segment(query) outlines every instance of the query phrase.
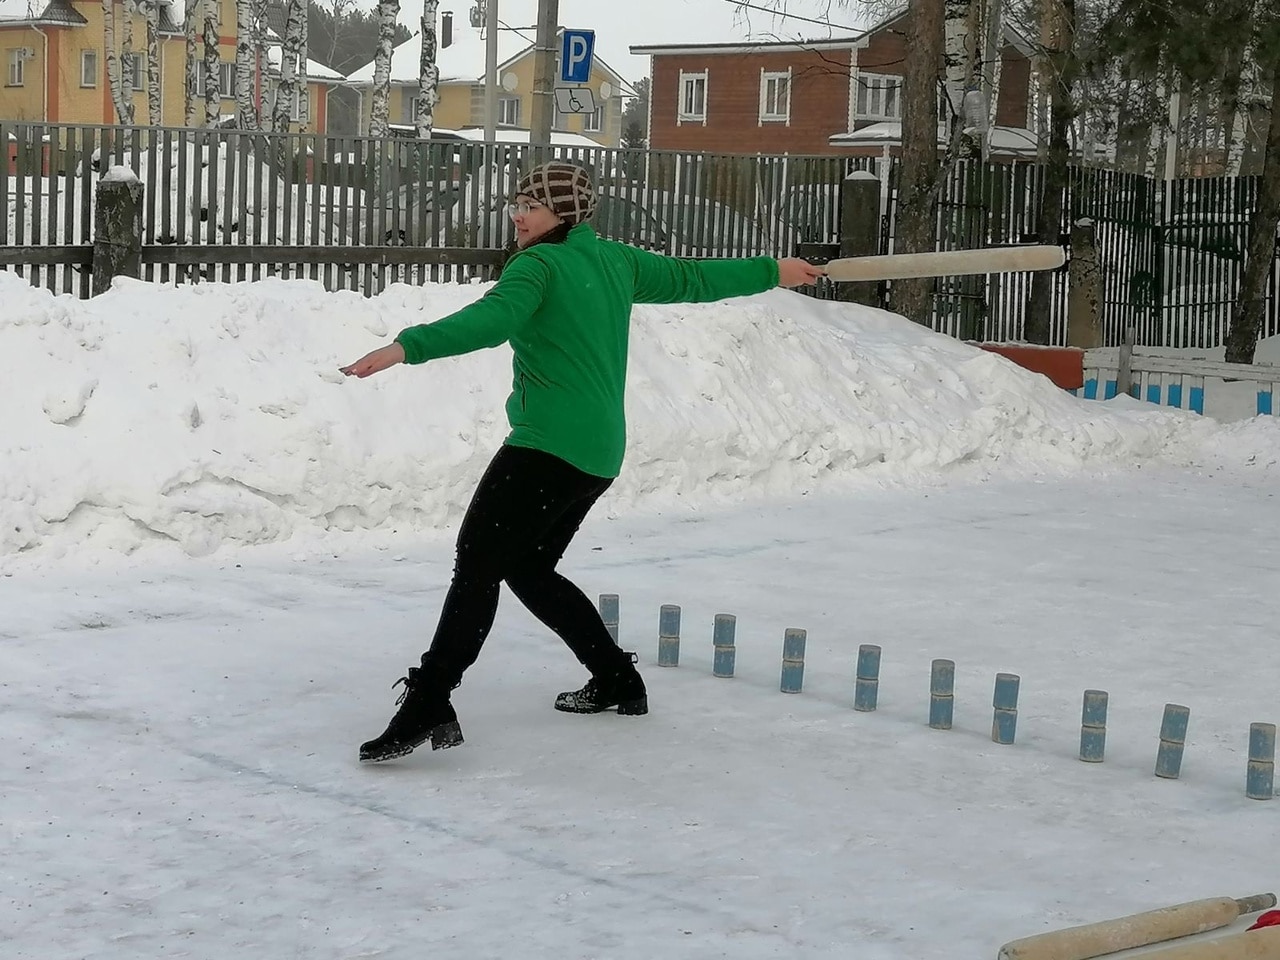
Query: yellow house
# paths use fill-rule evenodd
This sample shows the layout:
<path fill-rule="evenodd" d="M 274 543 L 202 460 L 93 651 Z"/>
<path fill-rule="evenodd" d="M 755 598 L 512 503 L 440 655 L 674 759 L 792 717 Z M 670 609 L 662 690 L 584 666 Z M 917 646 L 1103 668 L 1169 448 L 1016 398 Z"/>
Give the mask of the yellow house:
<path fill-rule="evenodd" d="M 442 10 L 438 31 L 437 66 L 440 72 L 439 97 L 434 114 L 434 128 L 457 131 L 484 127 L 486 43 L 482 30 L 449 10 Z M 529 131 L 532 111 L 536 32 L 533 28 L 503 28 L 498 35 L 499 86 L 498 129 L 510 140 L 514 131 Z M 582 136 L 583 141 L 615 147 L 621 143 L 624 98 L 636 96 L 625 80 L 597 56 L 587 86 L 597 107 L 593 113 L 556 112 L 552 127 L 566 142 Z M 392 50 L 390 122 L 395 129 L 413 129 L 420 70 L 421 41 L 417 35 Z M 375 64 L 371 61 L 349 75 L 346 83 L 360 92 L 360 133 L 367 133 L 370 122 Z M 405 27 L 416 28 L 420 9 L 409 6 L 400 15 Z"/>
<path fill-rule="evenodd" d="M 100 0 L 0 0 L 0 66 L 4 71 L 0 95 L 0 120 L 81 124 L 116 124 L 117 117 L 106 75 L 103 7 Z M 133 64 L 121 63 L 128 95 L 132 99 L 135 123 L 182 127 L 185 120 L 184 68 L 186 56 L 182 1 L 161 3 L 159 33 L 161 117 L 150 117 L 146 90 L 147 68 L 146 20 L 143 15 L 133 14 Z M 220 85 L 224 115 L 235 113 L 232 85 L 235 73 L 236 25 L 235 0 L 219 0 L 220 26 Z M 309 60 L 310 132 L 324 133 L 328 92 L 341 78 L 339 74 Z M 117 54 L 122 43 L 126 14 L 121 0 L 113 0 Z M 273 87 L 275 70 L 255 78 L 260 93 Z M 272 64 L 279 64 L 279 47 L 269 51 Z M 197 56 L 203 57 L 203 39 L 198 39 Z M 204 103 L 199 103 L 198 115 L 203 125 Z M 203 59 L 199 74 L 203 85 Z"/>

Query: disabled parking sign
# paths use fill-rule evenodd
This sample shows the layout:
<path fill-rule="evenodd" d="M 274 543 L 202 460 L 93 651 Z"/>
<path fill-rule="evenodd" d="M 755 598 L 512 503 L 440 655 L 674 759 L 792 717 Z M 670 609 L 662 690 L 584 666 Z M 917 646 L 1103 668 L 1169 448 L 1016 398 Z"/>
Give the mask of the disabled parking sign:
<path fill-rule="evenodd" d="M 573 30 L 565 29 L 562 41 L 560 81 L 564 83 L 583 84 L 589 82 L 591 71 L 594 49 L 595 34 L 593 30 Z"/>

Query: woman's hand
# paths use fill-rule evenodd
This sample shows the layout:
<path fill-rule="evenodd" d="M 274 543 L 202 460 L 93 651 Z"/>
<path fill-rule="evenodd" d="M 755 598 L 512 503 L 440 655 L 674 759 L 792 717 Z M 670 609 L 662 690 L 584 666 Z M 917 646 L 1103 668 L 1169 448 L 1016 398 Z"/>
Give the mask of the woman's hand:
<path fill-rule="evenodd" d="M 825 274 L 823 268 L 812 265 L 804 260 L 796 258 L 779 259 L 779 285 L 788 288 L 812 284 Z"/>
<path fill-rule="evenodd" d="M 405 356 L 403 347 L 398 343 L 393 343 L 387 346 L 371 352 L 356 362 L 345 367 L 340 367 L 340 372 L 348 376 L 354 376 L 364 378 L 398 364 L 404 362 Z"/>

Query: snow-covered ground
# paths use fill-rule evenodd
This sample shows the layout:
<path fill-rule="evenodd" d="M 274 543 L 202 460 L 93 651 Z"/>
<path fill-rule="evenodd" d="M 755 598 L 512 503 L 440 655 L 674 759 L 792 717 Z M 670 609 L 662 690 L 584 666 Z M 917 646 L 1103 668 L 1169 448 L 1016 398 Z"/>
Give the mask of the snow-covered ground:
<path fill-rule="evenodd" d="M 507 596 L 486 651 L 455 695 L 467 744 L 370 769 L 355 763 L 356 745 L 379 732 L 395 707 L 390 685 L 428 642 L 451 567 L 451 537 L 476 479 L 500 438 L 510 359 L 505 348 L 352 382 L 335 371 L 410 323 L 429 321 L 479 294 L 483 287 L 395 288 L 375 299 L 329 294 L 306 282 L 156 288 L 130 282 L 91 302 L 51 297 L 0 273 L 0 691 L 5 956 L 40 958 L 224 957 L 676 958 L 989 958 L 1010 938 L 1203 896 L 1275 891 L 1280 807 L 1243 796 L 1248 724 L 1279 719 L 1275 646 L 1280 420 L 1224 423 L 1129 400 L 1080 401 L 1004 361 L 879 312 L 776 293 L 728 304 L 637 308 L 633 332 L 629 462 L 563 564 L 587 592 L 621 595 L 623 646 L 640 651 L 653 711 L 645 718 L 564 716 L 549 708 L 555 693 L 584 679 L 571 655 Z M 1192 722 L 1180 781 L 1152 776 L 1162 706 L 1188 704 Z M 1076 761 L 1083 689 L 1111 693 L 1107 762 Z M 990 742 L 992 681 L 997 670 L 1022 676 L 1017 744 Z M 927 728 L 929 665 L 936 656 L 957 661 L 955 730 Z M 879 710 L 852 711 L 854 665 L 860 643 L 883 646 Z M 722 611 L 738 616 L 736 678 L 711 677 L 711 620 Z M 777 692 L 785 628 L 809 631 L 804 693 Z M 655 667 L 658 607 L 683 606 L 681 667 Z"/>

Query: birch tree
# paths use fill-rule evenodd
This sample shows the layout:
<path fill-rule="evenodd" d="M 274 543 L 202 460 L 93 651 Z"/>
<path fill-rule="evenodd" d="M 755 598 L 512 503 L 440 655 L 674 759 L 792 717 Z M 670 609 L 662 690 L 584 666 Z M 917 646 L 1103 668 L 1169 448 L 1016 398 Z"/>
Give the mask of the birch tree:
<path fill-rule="evenodd" d="M 253 30 L 255 65 L 256 69 L 252 97 L 254 109 L 255 128 L 260 130 L 269 126 L 265 113 L 264 94 L 264 87 L 270 74 L 270 67 L 267 48 L 267 0 L 253 0 Z"/>
<path fill-rule="evenodd" d="M 121 25 L 122 37 L 120 51 L 122 66 L 126 68 L 121 70 L 121 95 L 127 106 L 129 124 L 134 123 L 135 113 L 135 105 L 134 88 L 140 78 L 136 76 L 137 64 L 134 58 L 133 43 L 134 36 L 133 23 L 134 17 L 137 12 L 136 0 L 123 0 L 121 11 L 123 15 Z"/>
<path fill-rule="evenodd" d="M 422 139 L 430 139 L 434 122 L 434 110 L 439 100 L 438 88 L 439 72 L 437 64 L 437 20 L 439 0 L 424 0 L 424 8 L 421 23 L 421 45 L 419 79 L 419 92 L 416 103 L 415 120 L 417 136 Z"/>
<path fill-rule="evenodd" d="M 185 48 L 183 81 L 184 97 L 184 123 L 188 128 L 196 125 L 197 111 L 198 79 L 197 26 L 198 14 L 201 8 L 201 0 L 186 0 L 183 25 Z"/>
<path fill-rule="evenodd" d="M 104 56 L 107 80 L 118 123 L 127 125 L 133 123 L 133 106 L 131 97 L 126 98 L 120 61 L 117 52 L 115 29 L 115 0 L 102 0 Z"/>
<path fill-rule="evenodd" d="M 298 95 L 298 78 L 300 71 L 304 78 L 302 82 L 305 86 L 305 60 L 300 60 L 307 13 L 305 0 L 288 0 L 285 33 L 281 50 L 280 77 L 277 86 L 271 128 L 276 132 L 286 132 L 290 129 L 292 109 Z"/>
<path fill-rule="evenodd" d="M 966 107 L 966 98 L 976 74 L 981 73 L 977 68 L 979 46 L 977 36 L 979 21 L 978 11 L 983 7 L 983 0 L 944 0 L 944 60 L 946 100 L 948 107 L 949 144 L 952 155 L 959 158 L 967 158 L 981 155 L 981 131 L 967 120 L 974 112 Z"/>
<path fill-rule="evenodd" d="M 241 129 L 256 129 L 256 118 L 254 87 L 255 47 L 254 36 L 254 0 L 236 0 L 236 26 L 237 30 L 235 72 L 236 126 Z"/>
<path fill-rule="evenodd" d="M 395 29 L 400 8 L 399 0 L 379 0 L 377 10 L 379 21 L 379 30 L 376 51 L 370 122 L 370 135 L 374 137 L 385 137 L 389 134 L 390 110 L 390 71 Z"/>
<path fill-rule="evenodd" d="M 216 127 L 220 122 L 221 114 L 220 65 L 219 36 L 220 26 L 219 0 L 202 0 L 204 8 L 203 37 L 204 53 L 205 95 L 205 121 L 207 127 Z"/>
<path fill-rule="evenodd" d="M 160 48 L 159 44 L 160 0 L 143 0 L 146 19 L 147 73 L 146 79 L 149 124 L 158 126 L 163 123 L 160 81 Z"/>
<path fill-rule="evenodd" d="M 301 25 L 298 54 L 299 71 L 302 77 L 299 92 L 299 122 L 301 132 L 308 132 L 310 127 L 310 113 L 309 72 L 307 67 L 309 60 L 309 40 L 310 0 L 297 0 L 302 12 L 300 21 Z"/>

